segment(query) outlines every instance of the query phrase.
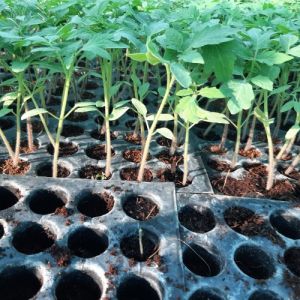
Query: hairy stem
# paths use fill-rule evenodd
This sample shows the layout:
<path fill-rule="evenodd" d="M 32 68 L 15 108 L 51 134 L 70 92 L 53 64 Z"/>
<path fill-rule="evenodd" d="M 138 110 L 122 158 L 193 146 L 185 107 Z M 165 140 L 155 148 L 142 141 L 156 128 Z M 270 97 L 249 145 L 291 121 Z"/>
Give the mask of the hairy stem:
<path fill-rule="evenodd" d="M 188 159 L 189 141 L 189 122 L 187 122 L 185 130 L 186 130 L 185 138 L 184 151 L 184 168 L 183 179 L 182 183 L 184 187 L 187 183 L 188 175 Z"/>
<path fill-rule="evenodd" d="M 235 149 L 231 164 L 231 168 L 234 168 L 236 166 L 238 155 L 240 148 L 241 133 L 242 115 L 242 111 L 238 113 L 237 127 L 237 131 L 236 140 Z"/>

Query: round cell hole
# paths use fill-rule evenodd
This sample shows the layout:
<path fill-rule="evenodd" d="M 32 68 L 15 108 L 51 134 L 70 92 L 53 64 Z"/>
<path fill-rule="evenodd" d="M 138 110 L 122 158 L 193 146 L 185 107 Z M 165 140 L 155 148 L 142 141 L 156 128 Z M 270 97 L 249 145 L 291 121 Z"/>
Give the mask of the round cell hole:
<path fill-rule="evenodd" d="M 19 190 L 8 187 L 0 186 L 0 210 L 3 210 L 8 208 L 11 207 L 17 203 L 20 197 L 20 192 Z"/>
<path fill-rule="evenodd" d="M 159 212 L 159 208 L 157 204 L 152 200 L 146 197 L 141 196 L 132 194 L 127 197 L 126 198 L 123 203 L 123 209 L 128 216 L 132 218 L 140 221 L 144 221 L 149 220 L 156 216 Z"/>
<path fill-rule="evenodd" d="M 27 300 L 32 298 L 38 293 L 42 286 L 42 280 L 37 273 L 35 269 L 22 266 L 14 266 L 12 267 L 8 267 L 3 270 L 0 274 L 0 295 L 1 299 L 10 300 Z"/>
<path fill-rule="evenodd" d="M 85 272 L 77 270 L 74 270 L 70 272 L 62 275 L 61 276 L 56 287 L 55 294 L 57 300 L 80 300 L 84 299 L 91 300 L 98 300 L 101 298 L 102 292 L 100 287 L 96 280 Z"/>
<path fill-rule="evenodd" d="M 274 263 L 271 257 L 258 247 L 250 245 L 243 245 L 238 248 L 234 254 L 234 258 L 235 262 L 241 271 L 247 275 L 253 278 L 263 280 L 270 278 L 274 274 L 275 270 Z"/>
<path fill-rule="evenodd" d="M 291 239 L 300 239 L 300 219 L 288 212 L 286 212 L 282 210 L 278 210 L 271 214 L 270 218 L 270 222 L 273 227 L 281 234 Z"/>
<path fill-rule="evenodd" d="M 72 253 L 78 257 L 87 258 L 91 258 L 99 255 L 107 249 L 108 245 L 108 239 L 106 235 L 89 228 L 85 227 L 81 227 L 72 233 L 71 233 L 68 239 L 68 246 Z"/>
<path fill-rule="evenodd" d="M 0 223 L 0 240 L 2 238 L 5 232 L 4 229 L 3 225 Z"/>
<path fill-rule="evenodd" d="M 192 272 L 198 275 L 205 277 L 210 277 L 218 275 L 221 271 L 223 267 L 223 261 L 219 255 L 209 251 L 201 246 L 194 244 L 189 244 L 186 248 L 183 254 L 183 261 L 186 267 Z"/>
<path fill-rule="evenodd" d="M 50 163 L 44 163 L 38 166 L 37 165 L 37 170 L 36 172 L 37 176 L 50 177 L 52 177 L 53 168 L 52 163 L 48 162 Z M 58 173 L 57 177 L 60 178 L 64 178 L 69 176 L 71 172 L 68 168 L 59 164 L 58 165 Z"/>
<path fill-rule="evenodd" d="M 77 145 L 71 142 L 60 142 L 59 145 L 59 157 L 63 157 L 70 156 L 78 152 L 78 148 L 79 149 Z M 54 155 L 54 149 L 52 144 L 50 144 L 47 146 L 47 150 L 49 154 Z"/>
<path fill-rule="evenodd" d="M 107 153 L 106 152 L 106 147 L 105 145 L 97 144 L 95 145 L 89 146 L 85 151 L 87 156 L 93 159 L 100 160 L 105 160 L 106 158 Z M 115 151 L 112 147 L 111 149 L 111 155 L 112 157 L 115 155 Z"/>
<path fill-rule="evenodd" d="M 19 252 L 30 255 L 31 254 L 35 254 L 43 251 L 47 249 L 53 245 L 55 241 L 56 237 L 54 233 L 48 228 L 46 228 L 37 223 L 31 222 L 25 222 L 18 225 L 14 232 L 12 242 L 13 245 Z"/>
<path fill-rule="evenodd" d="M 294 247 L 291 248 L 287 250 L 286 251 L 284 255 L 284 260 L 287 267 L 293 274 L 299 277 L 300 277 L 300 248 Z"/>
<path fill-rule="evenodd" d="M 211 231 L 216 225 L 216 223 L 213 212 L 208 208 L 200 206 L 192 206 L 188 205 L 180 209 L 178 216 L 180 223 L 186 228 L 194 232 L 201 233 L 205 233 Z"/>
<path fill-rule="evenodd" d="M 161 300 L 161 297 L 159 295 L 157 290 L 145 279 L 134 275 L 128 278 L 122 282 L 119 286 L 117 290 L 117 299 L 120 300 L 134 300 L 132 299 L 139 300 Z"/>
<path fill-rule="evenodd" d="M 81 196 L 80 197 L 77 206 L 78 211 L 84 215 L 85 215 L 89 217 L 96 217 L 104 215 L 110 212 L 112 209 L 114 205 L 114 197 L 108 193 L 107 192 L 99 193 L 86 192 Z"/>
<path fill-rule="evenodd" d="M 145 261 L 150 258 L 154 256 L 158 251 L 159 247 L 159 240 L 157 236 L 153 233 L 147 230 L 141 229 L 133 233 L 126 236 L 122 238 L 120 245 L 123 254 L 128 258 L 133 259 L 140 262 Z"/>
<path fill-rule="evenodd" d="M 224 300 L 224 297 L 219 295 L 221 294 L 221 292 L 215 289 L 200 289 L 198 290 L 192 294 L 192 296 L 188 299 L 191 300 Z"/>
<path fill-rule="evenodd" d="M 68 124 L 66 125 L 64 125 L 61 135 L 65 137 L 74 137 L 82 135 L 84 133 L 84 129 L 81 127 L 76 125 Z"/>
<path fill-rule="evenodd" d="M 55 192 L 51 190 L 46 190 L 40 189 L 42 190 L 37 190 L 30 195 L 29 194 L 28 200 L 29 206 L 31 210 L 35 213 L 43 215 L 54 213 L 57 209 L 62 208 L 65 204 L 66 200 L 66 196 L 61 192 Z"/>
<path fill-rule="evenodd" d="M 256 291 L 252 294 L 251 295 L 248 300 L 282 300 L 282 298 L 275 293 L 271 291 L 265 290 L 260 290 Z"/>

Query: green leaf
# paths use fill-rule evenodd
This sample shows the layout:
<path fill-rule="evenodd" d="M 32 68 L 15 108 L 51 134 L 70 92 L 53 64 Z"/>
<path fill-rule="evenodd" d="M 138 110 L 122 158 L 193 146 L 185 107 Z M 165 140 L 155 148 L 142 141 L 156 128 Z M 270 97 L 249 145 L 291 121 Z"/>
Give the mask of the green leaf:
<path fill-rule="evenodd" d="M 139 87 L 138 92 L 140 98 L 143 99 L 147 93 L 149 89 L 150 85 L 149 83 L 145 83 L 143 84 Z"/>
<path fill-rule="evenodd" d="M 296 57 L 300 57 L 300 45 L 297 46 L 292 48 L 288 51 L 288 55 L 289 54 Z"/>
<path fill-rule="evenodd" d="M 204 60 L 201 54 L 198 52 L 194 50 L 190 50 L 186 51 L 182 54 L 178 56 L 179 59 L 185 62 L 191 63 L 204 64 Z"/>
<path fill-rule="evenodd" d="M 292 86 L 289 85 L 285 85 L 281 86 L 273 90 L 270 94 L 270 96 L 273 95 L 285 92 L 287 90 Z"/>
<path fill-rule="evenodd" d="M 158 121 L 170 121 L 174 120 L 174 117 L 170 114 L 160 114 L 159 119 L 158 117 Z M 146 117 L 148 118 L 145 118 L 149 121 L 153 121 L 156 116 L 155 114 L 152 114 Z"/>
<path fill-rule="evenodd" d="M 192 95 L 194 93 L 192 89 L 181 89 L 183 90 L 179 90 L 176 94 L 176 95 L 181 97 L 186 96 Z"/>
<path fill-rule="evenodd" d="M 99 108 L 105 107 L 105 103 L 106 102 L 99 100 L 95 102 L 96 107 Z"/>
<path fill-rule="evenodd" d="M 273 83 L 268 77 L 260 75 L 257 76 L 251 79 L 251 82 L 257 86 L 265 90 L 272 91 L 273 89 Z"/>
<path fill-rule="evenodd" d="M 293 125 L 287 132 L 285 136 L 286 141 L 287 140 L 290 140 L 294 138 L 298 133 L 300 129 L 300 126 L 298 125 Z"/>
<path fill-rule="evenodd" d="M 5 107 L 1 109 L 0 112 L 0 118 L 3 117 L 8 114 L 12 112 L 14 110 Z"/>
<path fill-rule="evenodd" d="M 133 60 L 135 61 L 142 62 L 147 61 L 147 53 L 129 53 L 128 56 L 129 57 Z"/>
<path fill-rule="evenodd" d="M 198 114 L 202 121 L 203 121 L 207 122 L 212 123 L 229 124 L 229 122 L 224 114 L 215 112 L 211 112 L 200 108 L 199 112 Z"/>
<path fill-rule="evenodd" d="M 182 87 L 187 88 L 192 84 L 192 80 L 190 74 L 190 72 L 185 69 L 183 65 L 174 62 L 173 64 L 172 62 L 170 66 L 172 74 L 174 75 L 177 81 Z"/>
<path fill-rule="evenodd" d="M 114 104 L 114 108 L 116 108 L 123 107 L 123 106 L 128 104 L 130 101 L 131 100 L 121 100 L 123 101 L 118 101 L 118 102 Z"/>
<path fill-rule="evenodd" d="M 155 134 L 157 133 L 167 138 L 168 139 L 173 140 L 174 136 L 171 130 L 167 128 L 160 128 L 156 130 L 155 133 Z"/>
<path fill-rule="evenodd" d="M 166 47 L 169 49 L 176 50 L 181 49 L 183 42 L 183 35 L 178 31 L 172 28 L 168 28 L 165 33 L 166 39 Z"/>
<path fill-rule="evenodd" d="M 11 67 L 11 68 L 14 73 L 18 73 L 23 72 L 28 68 L 29 64 L 29 62 L 13 61 Z"/>
<path fill-rule="evenodd" d="M 76 107 L 84 107 L 91 106 L 95 106 L 95 102 L 89 101 L 87 102 L 78 102 L 73 106 Z"/>
<path fill-rule="evenodd" d="M 24 120 L 31 117 L 42 114 L 48 113 L 49 112 L 45 109 L 43 108 L 35 108 L 37 109 L 33 109 L 29 111 L 28 111 L 22 115 L 21 120 Z"/>
<path fill-rule="evenodd" d="M 262 110 L 260 108 L 256 107 L 254 110 L 254 114 L 255 116 L 261 123 L 266 124 L 268 123 L 268 120 L 266 116 Z"/>
<path fill-rule="evenodd" d="M 204 87 L 206 88 L 202 88 L 199 92 L 199 96 L 200 94 L 203 98 L 204 97 L 211 99 L 218 99 L 225 98 L 225 95 L 218 89 L 214 87 Z"/>
<path fill-rule="evenodd" d="M 203 119 L 201 119 L 200 109 L 196 101 L 196 96 L 187 96 L 182 98 L 181 98 L 176 106 L 175 111 L 179 115 L 181 119 L 183 119 L 185 123 L 190 122 L 188 123 L 195 124 L 196 124 Z"/>
<path fill-rule="evenodd" d="M 129 108 L 130 107 L 121 107 L 119 108 L 113 108 L 113 109 L 110 115 L 109 120 L 112 121 L 119 119 L 120 117 L 126 113 Z"/>
<path fill-rule="evenodd" d="M 85 107 L 80 107 L 75 109 L 74 111 L 78 113 L 91 112 L 95 111 L 98 112 L 98 109 L 94 106 L 89 106 Z"/>
<path fill-rule="evenodd" d="M 281 106 L 280 112 L 286 112 L 294 108 L 294 103 L 295 101 L 293 100 L 291 101 L 286 102 L 282 107 Z"/>
<path fill-rule="evenodd" d="M 273 51 L 264 51 L 266 52 L 259 53 L 256 58 L 258 62 L 264 63 L 270 66 L 284 63 L 292 59 L 293 59 L 293 57 L 288 55 L 287 54 Z"/>
<path fill-rule="evenodd" d="M 140 101 L 137 99 L 133 98 L 131 101 L 133 105 L 139 114 L 140 114 L 145 117 L 147 113 L 147 109 L 145 105 Z"/>
<path fill-rule="evenodd" d="M 17 99 L 17 92 L 9 92 L 11 93 L 7 93 L 0 98 L 0 102 L 13 101 Z"/>

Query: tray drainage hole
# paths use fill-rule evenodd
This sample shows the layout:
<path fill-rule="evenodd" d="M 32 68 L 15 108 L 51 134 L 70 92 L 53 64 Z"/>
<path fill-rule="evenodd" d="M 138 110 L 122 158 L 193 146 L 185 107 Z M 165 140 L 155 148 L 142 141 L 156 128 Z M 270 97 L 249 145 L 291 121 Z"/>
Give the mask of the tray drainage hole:
<path fill-rule="evenodd" d="M 212 211 L 208 208 L 200 206 L 193 206 L 187 205 L 180 210 L 178 216 L 180 223 L 186 228 L 194 232 L 201 233 L 205 233 L 211 231 L 216 225 L 216 223 L 214 215 Z"/>
<path fill-rule="evenodd" d="M 0 210 L 3 210 L 8 208 L 11 207 L 17 203 L 20 197 L 20 191 L 11 188 L 5 187 L 0 186 Z"/>
<path fill-rule="evenodd" d="M 262 217 L 258 215 L 253 211 L 247 208 L 238 206 L 234 206 L 234 207 L 227 208 L 224 212 L 224 217 L 225 221 L 230 228 L 235 231 L 239 233 L 244 235 L 249 236 L 257 235 L 261 230 L 261 226 L 263 225 L 264 221 Z"/>
<path fill-rule="evenodd" d="M 287 267 L 293 274 L 299 277 L 300 277 L 300 248 L 294 247 L 291 248 L 287 250 L 286 251 L 284 255 L 284 260 Z"/>
<path fill-rule="evenodd" d="M 120 300 L 138 299 L 149 300 L 161 300 L 161 298 L 158 293 L 158 292 L 146 279 L 133 275 L 123 281 L 119 286 L 117 290 L 117 299 Z"/>
<path fill-rule="evenodd" d="M 291 239 L 300 239 L 300 219 L 288 212 L 286 212 L 282 210 L 278 210 L 271 214 L 270 218 L 270 222 L 273 227 L 281 234 Z"/>
<path fill-rule="evenodd" d="M 72 253 L 78 257 L 87 258 L 91 258 L 99 255 L 107 249 L 108 245 L 108 238 L 105 234 L 86 227 L 80 227 L 80 228 L 71 233 L 68 239 L 68 246 Z"/>
<path fill-rule="evenodd" d="M 221 292 L 215 289 L 200 289 L 198 290 L 192 294 L 192 296 L 188 299 L 191 300 L 224 300 L 223 296 L 220 296 Z"/>
<path fill-rule="evenodd" d="M 257 246 L 247 245 L 243 245 L 238 248 L 235 252 L 234 257 L 235 262 L 241 271 L 247 275 L 253 278 L 263 280 L 270 278 L 274 274 L 275 270 L 273 259 L 267 254 Z"/>
<path fill-rule="evenodd" d="M 56 237 L 54 233 L 48 228 L 44 227 L 37 223 L 31 222 L 25 222 L 18 225 L 14 232 L 12 240 L 13 245 L 19 252 L 30 255 L 31 254 L 35 254 L 43 251 L 47 249 L 53 245 L 55 241 Z"/>
<path fill-rule="evenodd" d="M 133 259 L 140 262 L 145 261 L 150 258 L 154 256 L 159 250 L 159 238 L 153 233 L 147 230 L 142 229 L 137 231 L 122 238 L 120 245 L 123 254 L 128 258 Z"/>
<path fill-rule="evenodd" d="M 132 218 L 140 221 L 144 221 L 149 220 L 156 216 L 159 212 L 159 208 L 157 204 L 152 200 L 150 198 L 137 195 L 131 194 L 124 199 L 123 204 L 123 209 L 128 216 Z"/>
<path fill-rule="evenodd" d="M 65 205 L 66 201 L 66 197 L 63 192 L 56 192 L 49 190 L 36 190 L 28 197 L 28 201 L 30 209 L 35 213 L 43 215 L 45 215 L 53 213 L 59 208 L 61 208 Z"/>
<path fill-rule="evenodd" d="M 85 272 L 77 270 L 74 270 L 70 272 L 63 274 L 60 278 L 56 287 L 55 294 L 57 300 L 81 300 L 85 299 L 92 300 L 99 300 L 102 294 L 102 290 L 96 280 Z"/>
<path fill-rule="evenodd" d="M 218 275 L 221 271 L 223 269 L 224 263 L 222 259 L 219 254 L 215 254 L 200 246 L 192 243 L 187 246 L 183 253 L 183 261 L 186 267 L 192 272 L 198 275 L 205 277 L 210 277 Z"/>
<path fill-rule="evenodd" d="M 42 286 L 42 280 L 38 274 L 35 269 L 22 266 L 14 266 L 12 267 L 8 267 L 3 270 L 0 274 L 0 295 L 1 299 L 12 299 L 10 300 L 18 299 L 27 300 L 32 298 L 38 293 Z"/>
<path fill-rule="evenodd" d="M 46 163 L 43 163 L 37 166 L 37 170 L 36 172 L 37 176 L 50 177 L 52 177 L 52 163 L 50 162 Z M 60 164 L 58 164 L 58 178 L 63 178 L 68 177 L 71 173 L 70 169 Z"/>
<path fill-rule="evenodd" d="M 104 215 L 110 212 L 112 209 L 114 205 L 114 197 L 108 193 L 107 192 L 99 193 L 86 192 L 84 193 L 79 198 L 79 200 L 77 206 L 78 211 L 84 215 L 88 216 L 89 217 L 96 217 Z"/>
<path fill-rule="evenodd" d="M 71 142 L 60 142 L 59 145 L 59 157 L 64 157 L 72 155 L 78 152 L 79 148 L 75 143 Z M 47 146 L 47 150 L 50 155 L 53 155 L 54 153 L 54 149 L 52 144 L 50 144 Z"/>
<path fill-rule="evenodd" d="M 257 291 L 256 291 L 250 296 L 248 300 L 282 300 L 282 298 L 275 293 L 271 291 L 265 290 L 259 290 Z"/>
<path fill-rule="evenodd" d="M 4 233 L 4 228 L 2 224 L 0 222 L 0 239 L 3 237 Z"/>

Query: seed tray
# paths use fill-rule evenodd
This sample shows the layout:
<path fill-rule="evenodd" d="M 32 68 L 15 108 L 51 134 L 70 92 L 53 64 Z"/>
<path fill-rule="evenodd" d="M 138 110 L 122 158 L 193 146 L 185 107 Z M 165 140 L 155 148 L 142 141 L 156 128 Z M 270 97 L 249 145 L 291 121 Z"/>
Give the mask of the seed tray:
<path fill-rule="evenodd" d="M 1 175 L 0 199 L 3 200 L 0 213 L 0 223 L 2 230 L 0 242 L 0 282 L 6 276 L 10 276 L 12 284 L 7 289 L 30 287 L 34 289 L 34 280 L 42 284 L 40 290 L 35 299 L 53 299 L 58 288 L 63 289 L 77 284 L 82 288 L 88 288 L 93 291 L 93 285 L 91 281 L 102 291 L 102 299 L 116 299 L 116 289 L 122 284 L 132 292 L 145 291 L 145 299 L 149 299 L 146 291 L 151 294 L 152 289 L 156 290 L 158 297 L 152 299 L 183 299 L 183 271 L 181 260 L 178 226 L 174 185 L 170 183 L 161 184 L 147 183 L 140 184 L 115 181 L 103 182 L 75 179 L 62 181 L 58 179 L 47 178 L 40 178 L 16 177 Z M 143 234 L 148 235 L 151 241 L 156 241 L 158 247 L 154 255 L 162 260 L 149 260 L 145 262 L 137 262 L 124 256 L 120 248 L 120 241 L 139 229 L 143 229 Z M 124 211 L 124 204 L 130 195 L 140 195 L 152 200 L 160 207 L 157 215 L 144 221 L 138 221 L 130 217 Z M 103 215 L 91 218 L 90 211 L 87 216 L 80 207 L 81 199 L 90 193 L 101 193 L 106 192 L 114 197 L 114 206 L 110 211 Z M 41 189 L 54 193 L 64 201 L 60 208 L 51 207 L 47 194 L 38 194 Z M 90 276 L 88 280 L 82 279 L 88 286 L 79 285 L 83 273 L 76 274 L 74 270 L 80 271 Z M 94 253 L 84 252 L 89 246 L 92 251 L 102 248 L 101 252 Z M 89 232 L 79 232 L 88 228 L 92 230 L 93 235 Z M 8 290 L 0 284 L 0 290 Z M 5 295 L 1 295 L 0 299 L 6 299 Z M 27 285 L 20 285 L 23 280 Z M 133 281 L 127 284 L 129 278 Z M 36 241 L 36 245 L 29 241 Z M 140 282 L 141 278 L 147 281 Z"/>
<path fill-rule="evenodd" d="M 106 141 L 100 141 L 91 137 L 91 133 L 98 128 L 97 127 L 94 114 L 88 114 L 88 120 L 77 122 L 66 121 L 64 125 L 73 125 L 80 126 L 84 131 L 81 135 L 67 138 L 62 137 L 61 141 L 72 142 L 78 147 L 78 151 L 72 155 L 59 158 L 59 164 L 66 168 L 70 171 L 69 178 L 78 178 L 80 169 L 88 165 L 96 165 L 101 168 L 105 167 L 105 160 L 99 160 L 88 157 L 85 152 L 88 147 L 98 144 L 104 145 Z M 189 179 L 193 180 L 190 185 L 178 189 L 177 192 L 212 193 L 212 188 L 209 179 L 200 156 L 200 151 L 191 147 L 189 157 Z M 124 159 L 122 154 L 124 150 L 140 148 L 142 146 L 136 145 L 132 145 L 124 140 L 125 135 L 130 132 L 121 121 L 117 126 L 112 126 L 112 131 L 116 134 L 117 138 L 112 141 L 112 146 L 115 151 L 115 155 L 112 159 L 112 180 L 120 180 L 120 169 L 128 167 L 138 167 L 139 165 L 128 161 Z M 47 150 L 49 143 L 47 135 L 42 132 L 35 136 L 40 146 L 38 150 L 30 154 L 21 154 L 22 159 L 30 161 L 31 165 L 30 171 L 25 174 L 28 176 L 36 176 L 41 167 L 52 164 L 53 156 Z M 156 137 L 152 141 L 150 149 L 151 159 L 147 162 L 147 166 L 152 172 L 154 181 L 158 182 L 159 180 L 156 176 L 157 171 L 160 169 L 170 168 L 170 165 L 160 161 L 156 156 L 162 151 L 168 149 L 157 144 Z M 7 155 L 4 145 L 0 145 L 0 159 L 5 159 Z M 15 126 L 7 131 L 7 135 L 13 137 L 15 133 Z M 53 132 L 55 131 L 56 122 L 50 121 L 49 129 Z M 177 152 L 183 154 L 183 148 L 180 147 Z M 182 170 L 182 165 L 177 166 Z M 53 110 L 57 110 L 56 106 Z"/>
<path fill-rule="evenodd" d="M 200 195 L 184 194 L 177 194 L 181 237 L 183 252 L 183 261 L 185 265 L 185 285 L 188 291 L 186 300 L 201 299 L 232 300 L 244 299 L 250 300 L 261 299 L 281 300 L 285 299 L 292 300 L 300 299 L 300 271 L 298 262 L 300 257 L 300 208 L 291 203 L 280 201 L 258 199 L 230 197 L 204 194 Z M 258 215 L 255 225 L 252 230 L 247 231 L 248 224 L 242 217 L 244 213 L 249 213 L 249 210 Z M 197 218 L 202 221 L 191 227 L 188 216 L 195 222 Z M 233 207 L 242 207 L 245 211 L 235 211 Z M 195 293 L 199 297 L 192 298 Z M 243 233 L 237 231 L 241 229 Z"/>

